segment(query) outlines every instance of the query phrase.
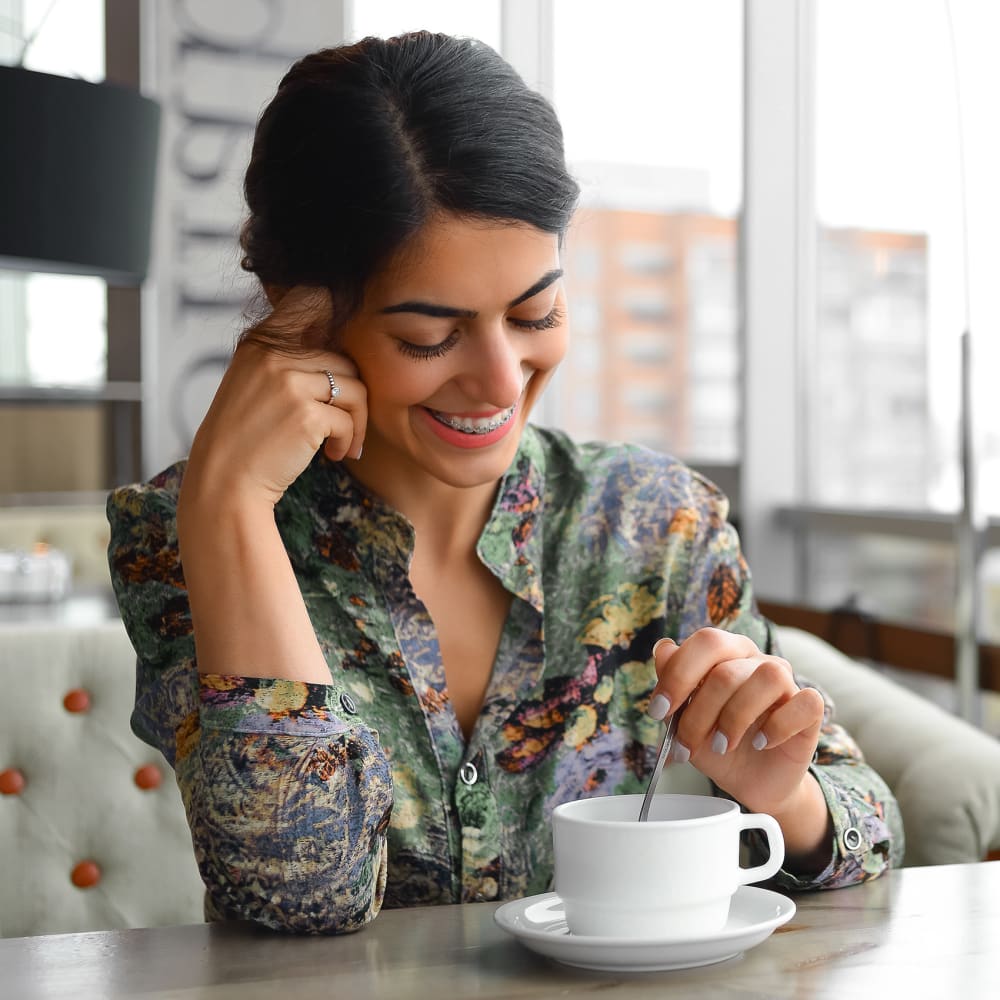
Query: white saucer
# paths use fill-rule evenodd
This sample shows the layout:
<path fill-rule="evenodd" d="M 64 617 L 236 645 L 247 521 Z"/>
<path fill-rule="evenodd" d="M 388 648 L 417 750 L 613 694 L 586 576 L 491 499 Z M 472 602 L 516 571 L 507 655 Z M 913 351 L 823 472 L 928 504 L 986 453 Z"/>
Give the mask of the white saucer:
<path fill-rule="evenodd" d="M 695 939 L 636 941 L 604 937 L 571 935 L 566 925 L 561 898 L 553 892 L 506 902 L 495 911 L 494 918 L 499 927 L 512 935 L 529 949 L 568 965 L 606 971 L 657 971 L 688 968 L 725 961 L 764 941 L 778 927 L 790 920 L 796 910 L 794 902 L 781 894 L 754 886 L 741 886 L 733 898 L 726 926 L 716 934 Z"/>

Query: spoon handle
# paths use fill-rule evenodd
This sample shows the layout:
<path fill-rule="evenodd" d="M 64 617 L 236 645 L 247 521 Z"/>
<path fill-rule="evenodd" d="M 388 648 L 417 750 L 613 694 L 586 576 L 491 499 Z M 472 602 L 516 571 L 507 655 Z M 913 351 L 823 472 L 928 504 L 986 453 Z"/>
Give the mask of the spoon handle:
<path fill-rule="evenodd" d="M 669 718 L 659 745 L 656 762 L 647 787 L 639 814 L 639 822 L 647 821 L 651 803 L 658 780 L 671 750 L 680 711 L 678 710 Z"/>

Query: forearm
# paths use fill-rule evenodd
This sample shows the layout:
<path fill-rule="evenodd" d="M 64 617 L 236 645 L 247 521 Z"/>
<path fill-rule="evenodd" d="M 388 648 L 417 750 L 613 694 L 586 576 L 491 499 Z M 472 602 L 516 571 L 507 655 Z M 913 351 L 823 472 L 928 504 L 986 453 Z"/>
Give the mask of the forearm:
<path fill-rule="evenodd" d="M 250 506 L 182 494 L 178 510 L 178 533 L 181 562 L 189 597 L 199 672 L 280 678 L 323 684 L 330 683 L 330 673 L 318 643 L 296 579 L 269 505 Z"/>

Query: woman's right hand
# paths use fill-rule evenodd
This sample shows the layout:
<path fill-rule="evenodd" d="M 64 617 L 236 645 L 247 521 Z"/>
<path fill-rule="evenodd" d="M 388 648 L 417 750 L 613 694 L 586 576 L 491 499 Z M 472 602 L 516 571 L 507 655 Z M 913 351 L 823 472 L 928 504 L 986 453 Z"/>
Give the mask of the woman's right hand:
<path fill-rule="evenodd" d="M 191 447 L 182 493 L 220 501 L 223 497 L 239 503 L 275 505 L 322 446 L 331 460 L 360 457 L 367 419 L 366 390 L 351 359 L 335 352 L 284 353 L 256 339 L 252 330 L 237 348 Z M 292 329 L 315 315 L 316 289 L 295 288 L 286 293 L 265 322 L 270 332 L 276 328 Z M 327 370 L 332 374 L 340 392 L 332 401 Z"/>
<path fill-rule="evenodd" d="M 324 323 L 324 290 L 295 287 L 281 297 L 271 315 L 248 333 L 236 351 L 194 440 L 183 479 L 177 509 L 178 540 L 195 636 L 197 667 L 200 673 L 276 677 L 321 684 L 329 684 L 330 674 L 274 516 L 274 507 L 322 446 L 332 460 L 360 455 L 367 419 L 366 391 L 351 360 L 335 352 L 290 350 Z M 341 389 L 332 405 L 328 369 Z"/>

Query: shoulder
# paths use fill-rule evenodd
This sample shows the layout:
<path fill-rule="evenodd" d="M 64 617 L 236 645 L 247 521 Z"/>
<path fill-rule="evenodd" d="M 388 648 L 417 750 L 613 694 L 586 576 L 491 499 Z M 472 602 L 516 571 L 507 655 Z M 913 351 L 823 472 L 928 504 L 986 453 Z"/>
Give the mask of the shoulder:
<path fill-rule="evenodd" d="M 120 486 L 110 492 L 106 509 L 113 540 L 141 536 L 158 527 L 162 529 L 169 523 L 175 521 L 178 498 L 186 464 L 185 459 L 170 466 L 146 482 Z"/>
<path fill-rule="evenodd" d="M 187 462 L 185 458 L 169 466 L 146 482 L 130 484 L 117 487 L 110 492 L 107 505 L 109 518 L 127 517 L 147 509 L 154 509 L 158 507 L 175 510 Z"/>
<path fill-rule="evenodd" d="M 660 521 L 666 512 L 686 510 L 699 517 L 715 521 L 727 519 L 729 507 L 728 498 L 712 481 L 676 457 L 637 444 L 597 441 L 577 442 L 561 431 L 535 427 L 533 431 L 538 445 L 544 455 L 546 490 L 549 499 L 557 505 L 576 502 L 586 509 L 600 508 L 607 516 L 614 511 L 634 511 L 649 508 Z"/>
<path fill-rule="evenodd" d="M 117 487 L 109 495 L 106 508 L 110 531 L 108 557 L 113 585 L 120 597 L 125 587 L 157 580 L 180 587 L 181 581 L 176 524 L 177 501 L 186 462 L 182 461 L 173 465 L 146 482 Z"/>

